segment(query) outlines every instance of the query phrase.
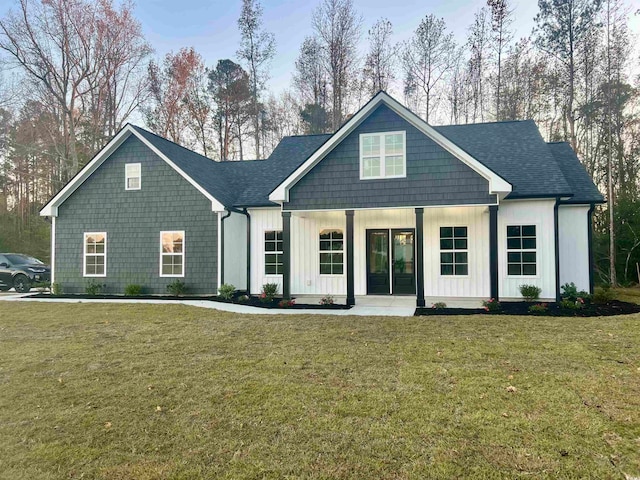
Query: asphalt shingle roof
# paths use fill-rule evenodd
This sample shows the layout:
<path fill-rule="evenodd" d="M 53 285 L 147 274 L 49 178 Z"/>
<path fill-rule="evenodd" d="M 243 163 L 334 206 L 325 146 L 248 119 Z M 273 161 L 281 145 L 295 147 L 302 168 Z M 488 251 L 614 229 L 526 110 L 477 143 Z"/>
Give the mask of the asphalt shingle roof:
<path fill-rule="evenodd" d="M 603 198 L 570 146 L 565 143 L 546 144 L 533 120 L 433 127 L 438 131 L 511 184 L 514 188 L 508 198 L 517 198 L 571 196 L 572 202 L 602 202 Z M 267 160 L 217 162 L 138 127 L 133 127 L 144 137 L 215 198 L 228 207 L 249 207 L 275 205 L 267 198 L 273 190 L 330 138 L 331 134 L 284 137 Z"/>

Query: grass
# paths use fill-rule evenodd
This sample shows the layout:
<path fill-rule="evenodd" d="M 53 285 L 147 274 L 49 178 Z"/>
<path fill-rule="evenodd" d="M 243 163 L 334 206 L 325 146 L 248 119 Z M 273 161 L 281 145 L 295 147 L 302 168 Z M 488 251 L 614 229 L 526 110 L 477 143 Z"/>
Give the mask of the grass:
<path fill-rule="evenodd" d="M 371 318 L 319 316 L 242 316 L 176 305 L 55 304 L 3 302 L 0 319 L 0 479 L 53 479 L 332 478 L 622 478 L 640 475 L 640 316 L 598 318 L 489 317 Z"/>

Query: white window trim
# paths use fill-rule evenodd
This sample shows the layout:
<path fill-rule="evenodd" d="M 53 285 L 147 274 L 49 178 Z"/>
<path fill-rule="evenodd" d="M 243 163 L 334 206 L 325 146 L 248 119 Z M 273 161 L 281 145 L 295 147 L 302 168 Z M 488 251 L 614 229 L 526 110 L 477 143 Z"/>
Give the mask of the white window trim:
<path fill-rule="evenodd" d="M 540 279 L 540 268 L 538 251 L 540 235 L 540 223 L 528 222 L 526 223 L 506 223 L 504 231 L 505 245 L 505 249 L 506 253 L 504 265 L 506 278 L 515 279 Z M 508 247 L 508 238 L 507 229 L 512 226 L 520 226 L 521 228 L 524 226 L 536 226 L 536 249 L 528 249 L 510 250 Z M 513 275 L 509 274 L 509 265 L 508 256 L 509 252 L 523 252 L 527 253 L 532 252 L 536 253 L 536 275 Z"/>
<path fill-rule="evenodd" d="M 283 234 L 283 229 L 272 228 L 263 230 L 262 237 L 262 248 L 263 252 L 262 261 L 262 266 L 264 270 L 264 277 L 282 277 L 283 273 L 279 273 L 271 274 L 266 272 L 266 265 L 267 267 L 266 256 L 268 254 L 276 254 L 280 253 L 284 256 L 284 240 L 283 243 L 283 251 L 267 251 L 265 246 L 265 242 L 267 242 L 266 237 L 266 232 L 276 232 L 276 240 L 272 241 L 277 242 L 277 233 L 279 232 Z M 283 268 L 284 266 L 284 258 L 283 259 Z M 272 240 L 267 240 L 271 242 Z"/>
<path fill-rule="evenodd" d="M 162 278 L 184 278 L 186 271 L 185 257 L 186 249 L 186 236 L 184 231 L 170 230 L 172 231 L 161 231 L 159 239 L 159 276 Z M 181 254 L 182 258 L 182 274 L 162 274 L 162 265 L 163 255 L 179 255 L 176 253 L 164 253 L 162 249 L 162 238 L 163 234 L 173 234 L 176 233 L 182 234 L 182 250 Z"/>
<path fill-rule="evenodd" d="M 327 277 L 344 277 L 346 272 L 345 264 L 346 244 L 345 231 L 343 227 L 325 227 L 318 230 L 318 256 L 317 254 L 318 262 L 318 275 L 324 278 Z M 343 274 L 322 274 L 320 264 L 321 266 L 320 257 L 322 253 L 343 253 Z M 325 250 L 320 250 L 320 236 L 323 230 L 336 230 L 342 232 L 343 236 L 343 249 L 339 251 Z"/>
<path fill-rule="evenodd" d="M 360 175 L 360 180 L 372 180 L 383 179 L 406 178 L 407 174 L 406 159 L 406 152 L 407 148 L 406 141 L 406 131 L 390 131 L 386 132 L 381 132 L 360 134 L 359 139 L 359 153 Z M 385 143 L 384 139 L 385 135 L 393 135 L 398 134 L 402 135 L 403 141 L 403 153 L 402 155 L 403 169 L 404 175 L 399 175 L 387 176 L 383 174 L 386 170 L 386 164 Z M 380 137 L 380 169 L 381 175 L 373 177 L 365 177 L 364 174 L 363 149 L 363 140 L 368 137 Z"/>
<path fill-rule="evenodd" d="M 125 164 L 125 190 L 140 190 L 141 188 L 141 178 L 142 174 L 141 163 L 129 163 Z M 131 188 L 129 187 L 128 182 L 129 178 L 137 178 L 134 176 L 129 176 L 128 171 L 128 167 L 131 166 L 137 166 L 139 170 L 138 180 L 139 180 L 137 188 Z"/>
<path fill-rule="evenodd" d="M 457 227 L 465 227 L 467 230 L 467 234 L 466 238 L 467 242 L 467 249 L 455 249 L 455 237 L 451 238 L 454 240 L 454 248 L 451 250 L 442 250 L 439 244 L 438 265 L 438 272 L 440 277 L 444 279 L 451 279 L 460 278 L 465 279 L 471 277 L 470 269 L 471 265 L 469 247 L 470 227 L 467 225 L 458 225 L 454 226 L 448 225 L 440 225 L 438 228 L 438 245 L 441 239 L 440 232 L 440 228 L 445 228 L 450 227 L 455 229 Z M 454 274 L 450 275 L 446 275 L 442 274 L 442 268 L 441 253 L 454 253 L 454 259 L 453 265 L 454 269 Z M 467 253 L 467 274 L 463 275 L 455 274 L 455 253 Z"/>
<path fill-rule="evenodd" d="M 107 277 L 107 251 L 108 245 L 107 232 L 83 232 L 83 277 Z M 86 240 L 88 235 L 104 235 L 104 254 L 87 254 L 87 244 Z M 86 267 L 87 266 L 86 261 L 88 255 L 91 256 L 104 256 L 104 274 L 87 274 Z"/>

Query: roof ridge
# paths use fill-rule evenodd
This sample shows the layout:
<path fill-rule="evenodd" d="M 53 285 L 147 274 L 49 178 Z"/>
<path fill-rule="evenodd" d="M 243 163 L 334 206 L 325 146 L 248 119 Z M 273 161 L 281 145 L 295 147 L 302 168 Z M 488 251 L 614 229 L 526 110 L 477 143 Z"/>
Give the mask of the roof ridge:
<path fill-rule="evenodd" d="M 140 130 L 153 136 L 159 139 L 174 145 L 191 153 L 199 156 L 203 158 L 214 162 L 219 163 L 218 161 L 193 150 L 184 146 L 165 137 L 159 135 L 151 131 L 137 125 L 129 124 L 135 129 Z"/>
<path fill-rule="evenodd" d="M 509 120 L 486 122 L 464 123 L 441 125 L 431 125 L 435 128 L 448 127 L 459 127 L 481 125 L 507 124 L 508 123 L 520 123 L 533 122 L 535 125 L 535 120 L 531 119 L 519 119 L 517 120 Z"/>

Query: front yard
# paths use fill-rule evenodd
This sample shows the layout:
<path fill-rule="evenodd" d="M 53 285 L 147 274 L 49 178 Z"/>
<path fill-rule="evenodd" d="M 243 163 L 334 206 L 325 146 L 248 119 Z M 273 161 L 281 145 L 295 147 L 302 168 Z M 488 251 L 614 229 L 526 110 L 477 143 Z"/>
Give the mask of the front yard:
<path fill-rule="evenodd" d="M 102 478 L 106 479 L 207 478 L 590 478 L 640 478 L 640 314 L 603 318 L 551 318 L 494 316 L 379 318 L 316 316 L 246 316 L 173 305 L 58 304 L 4 302 L 0 303 L 0 479 Z"/>

